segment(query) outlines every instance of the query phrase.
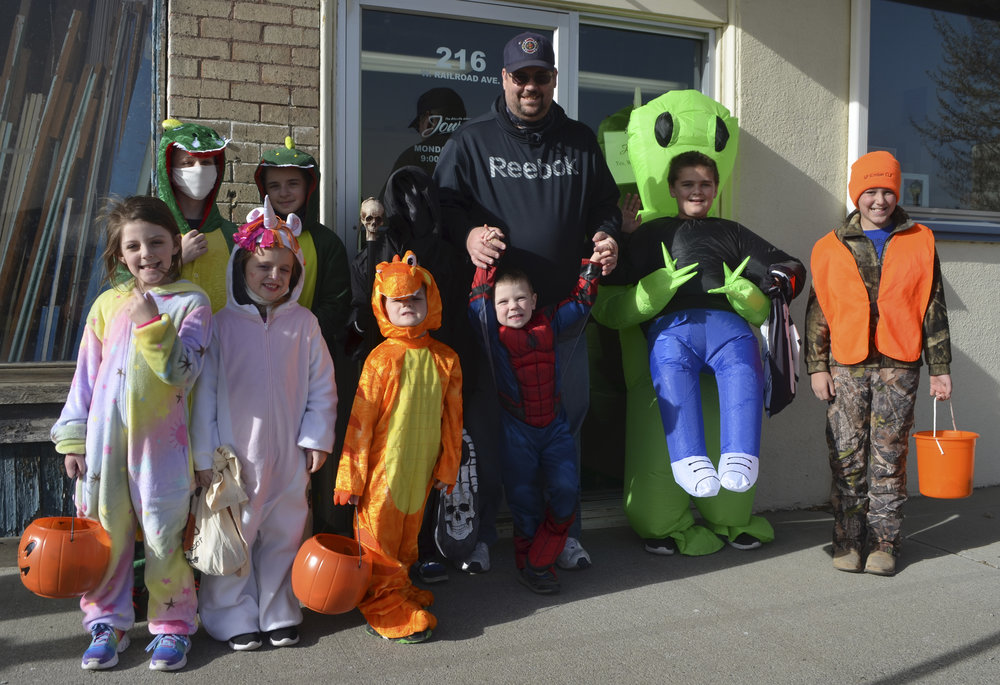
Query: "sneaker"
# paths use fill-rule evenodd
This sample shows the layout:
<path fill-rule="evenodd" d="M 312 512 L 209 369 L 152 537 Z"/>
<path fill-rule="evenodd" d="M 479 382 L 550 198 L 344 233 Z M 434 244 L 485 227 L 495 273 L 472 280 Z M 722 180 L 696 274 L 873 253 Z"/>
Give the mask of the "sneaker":
<path fill-rule="evenodd" d="M 862 566 L 860 553 L 855 549 L 835 549 L 833 555 L 833 565 L 835 569 L 846 572 L 857 573 L 862 571 Z"/>
<path fill-rule="evenodd" d="M 155 637 L 151 643 L 147 646 L 146 651 L 152 653 L 149 669 L 160 671 L 174 671 L 183 668 L 187 662 L 187 653 L 190 649 L 191 643 L 188 636 L 172 634 L 160 634 Z"/>
<path fill-rule="evenodd" d="M 747 533 L 740 533 L 737 537 L 727 540 L 728 544 L 735 549 L 744 550 L 749 550 L 761 547 L 762 544 L 760 540 Z"/>
<path fill-rule="evenodd" d="M 478 542 L 470 556 L 459 565 L 461 571 L 472 574 L 484 573 L 490 571 L 490 558 L 488 546 L 483 542 Z"/>
<path fill-rule="evenodd" d="M 539 571 L 526 567 L 520 570 L 518 577 L 519 582 L 527 587 L 535 593 L 544 595 L 557 594 L 560 590 L 560 584 L 554 572 L 550 569 Z"/>
<path fill-rule="evenodd" d="M 895 558 L 891 551 L 879 550 L 875 550 L 869 554 L 866 563 L 864 570 L 867 573 L 884 576 L 891 576 L 895 574 L 896 569 Z"/>
<path fill-rule="evenodd" d="M 427 561 L 423 562 L 418 562 L 416 566 L 416 576 L 422 583 L 429 584 L 443 582 L 448 580 L 448 575 L 447 570 L 443 564 L 437 561 Z"/>
<path fill-rule="evenodd" d="M 567 537 L 564 547 L 557 559 L 557 563 L 560 568 L 568 570 L 583 570 L 589 568 L 592 564 L 590 556 L 575 537 Z"/>
<path fill-rule="evenodd" d="M 128 634 L 123 631 L 119 631 L 104 623 L 98 623 L 91 626 L 92 642 L 84 654 L 81 663 L 81 668 L 85 670 L 100 670 L 109 669 L 117 665 L 119 659 L 118 654 L 124 651 L 130 644 Z"/>
<path fill-rule="evenodd" d="M 294 645 L 299 642 L 299 634 L 296 626 L 292 626 L 272 631 L 269 635 L 269 641 L 272 646 L 277 647 L 285 647 Z"/>
<path fill-rule="evenodd" d="M 367 634 L 392 642 L 400 644 L 417 644 L 427 641 L 432 636 L 432 630 L 428 629 L 408 635 L 403 637 L 391 638 L 384 636 L 379 633 L 370 625 L 366 625 L 365 630 Z"/>
<path fill-rule="evenodd" d="M 658 539 L 644 539 L 644 548 L 646 552 L 657 555 L 668 556 L 673 555 L 678 549 L 676 542 L 672 537 Z"/>
<path fill-rule="evenodd" d="M 262 636 L 256 632 L 236 635 L 228 640 L 229 647 L 234 651 L 252 651 L 262 647 Z"/>

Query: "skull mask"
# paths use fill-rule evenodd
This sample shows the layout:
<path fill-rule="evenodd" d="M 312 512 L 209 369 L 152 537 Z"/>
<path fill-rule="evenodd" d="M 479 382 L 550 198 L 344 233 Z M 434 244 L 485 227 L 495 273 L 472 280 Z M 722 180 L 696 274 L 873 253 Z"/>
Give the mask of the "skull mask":
<path fill-rule="evenodd" d="M 369 197 L 362 202 L 360 209 L 360 219 L 365 228 L 366 232 L 371 236 L 378 232 L 383 225 L 385 211 L 383 205 L 373 197 Z"/>

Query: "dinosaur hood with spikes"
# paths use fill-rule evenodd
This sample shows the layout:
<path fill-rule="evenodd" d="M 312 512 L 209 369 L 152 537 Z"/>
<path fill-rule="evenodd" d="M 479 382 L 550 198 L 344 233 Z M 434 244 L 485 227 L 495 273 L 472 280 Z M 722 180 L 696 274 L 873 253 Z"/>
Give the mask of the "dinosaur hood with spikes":
<path fill-rule="evenodd" d="M 318 191 L 320 178 L 318 167 L 314 158 L 307 153 L 296 148 L 293 138 L 289 136 L 284 140 L 284 146 L 272 149 L 264 153 L 255 172 L 254 177 L 261 199 L 266 195 L 265 180 L 265 171 L 269 168 L 283 167 L 300 169 L 304 174 L 307 180 L 305 208 L 300 217 L 307 227 L 319 222 L 319 195 Z"/>
<path fill-rule="evenodd" d="M 377 265 L 371 303 L 381 334 L 386 338 L 420 338 L 430 331 L 438 329 L 441 325 L 442 307 L 440 295 L 435 281 L 430 272 L 417 264 L 416 257 L 412 251 L 407 251 L 402 259 L 398 255 L 394 256 L 392 262 L 383 262 Z M 426 287 L 427 315 L 422 323 L 413 327 L 399 327 L 390 322 L 385 307 L 384 297 L 402 298 L 414 295 L 424 286 Z"/>
<path fill-rule="evenodd" d="M 216 205 L 217 194 L 224 177 L 225 167 L 225 149 L 229 141 L 210 128 L 199 124 L 183 123 L 175 119 L 167 119 L 162 123 L 163 133 L 159 144 L 157 158 L 157 172 L 158 196 L 167 203 L 173 213 L 182 234 L 187 233 L 191 228 L 189 222 L 183 215 L 177 203 L 171 182 L 172 168 L 172 154 L 175 147 L 180 149 L 196 157 L 213 157 L 218 172 L 215 186 L 207 197 L 199 231 L 205 234 L 231 224 L 223 219 Z"/>

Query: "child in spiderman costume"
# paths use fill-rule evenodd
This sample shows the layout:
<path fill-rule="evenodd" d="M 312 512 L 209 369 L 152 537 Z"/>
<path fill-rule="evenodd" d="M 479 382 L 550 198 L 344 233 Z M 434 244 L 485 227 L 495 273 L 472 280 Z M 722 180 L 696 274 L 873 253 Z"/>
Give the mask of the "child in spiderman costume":
<path fill-rule="evenodd" d="M 538 594 L 553 594 L 561 589 L 553 568 L 575 516 L 579 485 L 574 442 L 561 404 L 559 365 L 555 349 L 560 331 L 578 325 L 588 316 L 597 293 L 597 281 L 601 273 L 600 254 L 596 253 L 583 262 L 575 292 L 558 305 L 535 311 L 537 298 L 527 274 L 515 269 L 478 268 L 471 289 L 469 315 L 491 361 L 501 406 L 501 467 L 503 484 L 514 525 L 515 558 L 520 582 Z"/>

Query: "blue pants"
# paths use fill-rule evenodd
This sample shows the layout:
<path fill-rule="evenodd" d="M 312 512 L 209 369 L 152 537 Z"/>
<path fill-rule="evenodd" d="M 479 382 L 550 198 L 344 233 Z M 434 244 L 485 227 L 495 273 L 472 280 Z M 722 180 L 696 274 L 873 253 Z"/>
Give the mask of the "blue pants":
<path fill-rule="evenodd" d="M 546 502 L 555 521 L 564 521 L 574 515 L 578 503 L 579 483 L 575 445 L 565 417 L 562 413 L 546 427 L 530 426 L 503 412 L 501 418 L 502 475 L 507 502 L 511 512 L 516 534 L 531 539 L 545 516 Z"/>
<path fill-rule="evenodd" d="M 651 372 L 671 461 L 708 454 L 705 442 L 699 376 L 702 371 L 714 373 L 719 391 L 721 453 L 741 453 L 759 456 L 763 400 L 763 373 L 758 344 L 747 322 L 734 313 L 720 310 L 690 309 L 668 314 L 654 321 L 648 332 Z"/>

